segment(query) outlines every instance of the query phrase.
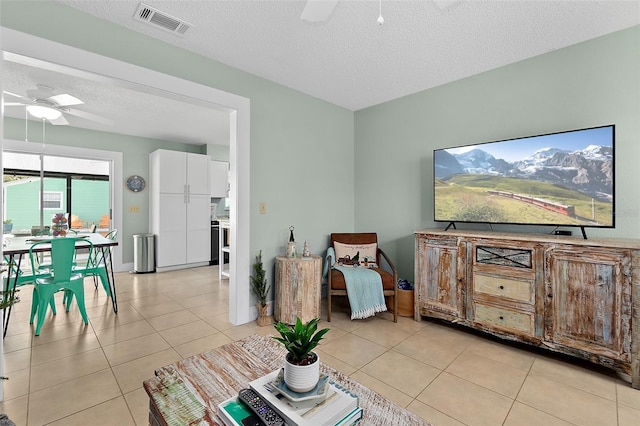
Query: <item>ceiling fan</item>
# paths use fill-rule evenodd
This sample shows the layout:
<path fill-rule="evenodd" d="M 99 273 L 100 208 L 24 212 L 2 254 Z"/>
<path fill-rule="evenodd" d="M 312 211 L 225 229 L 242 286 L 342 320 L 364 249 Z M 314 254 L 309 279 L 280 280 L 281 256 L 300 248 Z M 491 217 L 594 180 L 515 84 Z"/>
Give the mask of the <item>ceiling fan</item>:
<path fill-rule="evenodd" d="M 68 114 L 92 121 L 107 125 L 113 125 L 113 121 L 104 117 L 69 107 L 71 106 L 83 104 L 83 101 L 69 94 L 54 94 L 54 88 L 41 84 L 37 84 L 35 89 L 30 89 L 26 91 L 26 96 L 23 96 L 3 90 L 6 99 L 16 98 L 14 102 L 7 102 L 3 105 L 7 107 L 24 107 L 29 114 L 39 119 L 45 120 L 54 125 L 68 125 L 69 123 L 64 115 Z"/>
<path fill-rule="evenodd" d="M 328 20 L 336 7 L 339 0 L 307 0 L 305 7 L 301 15 L 302 20 L 310 22 L 324 22 Z M 435 5 L 442 10 L 461 0 L 431 0 Z M 377 21 L 380 26 L 384 23 L 384 19 L 382 19 L 381 4 L 381 0 L 380 0 L 380 14 Z"/>
<path fill-rule="evenodd" d="M 322 22 L 327 21 L 337 5 L 338 0 L 308 0 L 301 15 L 301 19 L 310 22 Z"/>

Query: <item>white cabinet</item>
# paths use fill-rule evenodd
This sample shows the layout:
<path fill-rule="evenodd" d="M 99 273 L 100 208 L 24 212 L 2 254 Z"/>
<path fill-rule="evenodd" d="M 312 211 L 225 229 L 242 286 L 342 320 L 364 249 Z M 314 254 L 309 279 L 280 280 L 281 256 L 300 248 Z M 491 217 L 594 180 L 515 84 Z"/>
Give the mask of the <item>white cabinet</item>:
<path fill-rule="evenodd" d="M 210 161 L 210 193 L 212 198 L 223 198 L 228 197 L 228 177 L 229 171 L 227 162 L 217 161 Z"/>
<path fill-rule="evenodd" d="M 165 150 L 158 150 L 150 153 L 150 231 L 156 235 L 156 264 L 158 268 L 178 267 L 186 265 L 198 266 L 202 264 L 208 264 L 210 257 L 210 201 L 209 178 L 209 157 L 205 155 Z"/>

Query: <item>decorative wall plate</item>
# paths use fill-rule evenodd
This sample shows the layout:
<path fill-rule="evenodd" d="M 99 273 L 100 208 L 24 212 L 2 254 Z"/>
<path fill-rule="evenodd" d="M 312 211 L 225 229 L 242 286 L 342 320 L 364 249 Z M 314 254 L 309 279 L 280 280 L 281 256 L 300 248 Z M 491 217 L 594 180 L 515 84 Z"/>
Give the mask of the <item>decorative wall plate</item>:
<path fill-rule="evenodd" d="M 136 175 L 132 175 L 127 179 L 126 184 L 127 188 L 131 191 L 134 192 L 138 192 L 142 191 L 146 187 L 146 183 L 144 179 L 140 176 Z"/>

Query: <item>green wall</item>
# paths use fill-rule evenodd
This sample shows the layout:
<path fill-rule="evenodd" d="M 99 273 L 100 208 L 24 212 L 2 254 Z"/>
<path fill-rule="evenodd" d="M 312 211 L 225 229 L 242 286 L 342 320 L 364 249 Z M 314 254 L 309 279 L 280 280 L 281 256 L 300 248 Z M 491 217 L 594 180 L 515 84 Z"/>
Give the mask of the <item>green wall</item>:
<path fill-rule="evenodd" d="M 83 13 L 59 3 L 47 1 L 4 1 L 0 2 L 0 22 L 2 26 L 120 60 L 249 98 L 251 103 L 250 230 L 250 253 L 252 257 L 262 249 L 268 276 L 272 276 L 275 256 L 285 251 L 289 225 L 296 226 L 296 237 L 301 243 L 308 239 L 313 253 L 321 253 L 326 247 L 329 233 L 336 230 L 352 230 L 354 225 L 353 176 L 353 153 L 354 117 L 352 112 L 250 74 Z M 135 173 L 148 178 L 148 153 L 157 148 L 175 149 L 155 141 L 130 143 L 108 134 L 98 140 L 72 137 L 73 129 L 57 130 L 47 133 L 47 143 L 72 144 L 124 152 L 124 177 Z M 131 234 L 149 231 L 141 206 L 148 206 L 148 200 L 140 203 L 141 213 L 131 214 L 126 208 L 135 194 L 125 194 L 123 249 L 125 262 L 133 260 Z M 259 215 L 258 206 L 261 201 L 267 202 L 267 215 Z M 240 285 L 248 285 L 248 278 L 238 277 Z M 9 137 L 11 132 L 7 129 L 4 136 Z"/>
<path fill-rule="evenodd" d="M 616 229 L 587 229 L 588 236 L 640 238 L 640 192 L 636 189 L 640 178 L 640 169 L 637 164 L 640 154 L 640 25 L 632 28 L 611 34 L 356 112 L 355 117 L 355 195 L 356 231 L 378 230 L 386 250 L 398 267 L 400 276 L 413 277 L 414 230 L 445 225 L 433 223 L 432 156 L 433 149 L 616 123 Z M 493 230 L 551 232 L 551 228 L 503 227 L 494 226 Z M 489 229 L 481 225 L 476 225 L 474 229 Z"/>
<path fill-rule="evenodd" d="M 381 244 L 399 268 L 401 277 L 413 279 L 413 231 L 433 226 L 432 198 L 432 149 L 613 123 L 617 124 L 617 157 L 616 172 L 617 214 L 615 230 L 587 230 L 590 236 L 640 238 L 638 179 L 640 96 L 640 30 L 638 26 L 366 109 L 354 113 L 230 67 L 82 13 L 55 2 L 1 2 L 1 25 L 247 97 L 251 102 L 251 254 L 262 248 L 269 276 L 273 276 L 271 259 L 284 251 L 290 225 L 295 225 L 297 241 L 308 240 L 314 253 L 323 252 L 330 231 L 378 231 Z M 105 145 L 124 152 L 126 176 L 134 173 L 146 176 L 147 156 L 152 146 L 128 144 Z M 140 233 L 143 224 L 125 210 L 125 222 Z M 258 203 L 267 202 L 267 215 L 258 215 Z M 94 142 L 80 141 L 81 145 L 94 147 Z M 59 138 L 56 143 L 67 143 L 69 139 Z"/>
<path fill-rule="evenodd" d="M 28 230 L 40 224 L 40 184 L 39 180 L 28 179 L 22 182 L 18 181 L 5 187 L 5 206 L 6 218 L 12 219 L 14 233 L 19 230 Z M 109 185 L 108 181 L 90 180 L 83 180 L 75 179 L 72 184 L 72 213 L 84 222 L 84 228 L 90 227 L 92 223 L 98 224 L 103 214 L 108 214 L 109 208 Z M 66 179 L 58 178 L 44 178 L 44 192 L 58 192 L 62 193 L 61 208 L 55 209 L 45 209 L 43 218 L 45 227 L 49 225 L 53 214 L 66 211 Z"/>

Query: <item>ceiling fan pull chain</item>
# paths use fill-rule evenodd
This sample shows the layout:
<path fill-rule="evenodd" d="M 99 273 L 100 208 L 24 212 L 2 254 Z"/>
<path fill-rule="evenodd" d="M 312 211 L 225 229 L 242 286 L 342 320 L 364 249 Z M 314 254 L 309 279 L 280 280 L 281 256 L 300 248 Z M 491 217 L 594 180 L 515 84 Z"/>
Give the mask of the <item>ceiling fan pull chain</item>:
<path fill-rule="evenodd" d="M 45 145 L 45 118 L 42 118 L 42 147 L 44 151 Z"/>
<path fill-rule="evenodd" d="M 379 0 L 379 16 L 377 20 L 377 24 L 381 26 L 384 24 L 384 18 L 382 17 L 381 10 L 381 4 L 382 0 Z"/>

